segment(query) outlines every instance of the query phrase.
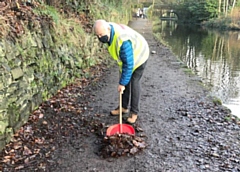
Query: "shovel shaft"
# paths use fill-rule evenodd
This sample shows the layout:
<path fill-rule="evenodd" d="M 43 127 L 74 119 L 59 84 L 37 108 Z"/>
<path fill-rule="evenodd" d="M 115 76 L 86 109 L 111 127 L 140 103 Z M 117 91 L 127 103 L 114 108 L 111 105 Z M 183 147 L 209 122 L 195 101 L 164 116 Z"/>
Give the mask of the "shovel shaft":
<path fill-rule="evenodd" d="M 120 90 L 119 95 L 119 108 L 120 112 L 119 117 L 119 122 L 121 126 L 122 122 L 122 93 Z"/>
<path fill-rule="evenodd" d="M 119 116 L 119 124 L 114 124 L 116 125 L 110 126 L 107 130 L 107 136 L 109 136 L 113 135 L 117 133 L 120 134 L 124 133 L 132 135 L 135 135 L 135 131 L 133 127 L 130 125 L 126 124 L 122 124 L 122 92 L 119 92 L 119 111 L 120 109 L 119 113 L 120 111 Z"/>

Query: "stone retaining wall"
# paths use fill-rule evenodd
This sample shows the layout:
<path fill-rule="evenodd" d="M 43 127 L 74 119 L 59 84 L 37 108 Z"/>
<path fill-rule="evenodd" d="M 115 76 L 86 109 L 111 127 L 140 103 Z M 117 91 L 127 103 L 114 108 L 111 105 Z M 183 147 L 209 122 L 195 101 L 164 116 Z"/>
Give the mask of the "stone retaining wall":
<path fill-rule="evenodd" d="M 74 78 L 82 76 L 82 69 L 95 64 L 98 63 L 96 53 L 100 48 L 96 40 L 94 44 L 94 39 L 91 34 L 72 32 L 66 28 L 66 35 L 60 35 L 45 24 L 36 31 L 28 31 L 19 39 L 4 39 L 0 40 L 0 151 L 9 140 L 14 132 L 20 128 L 23 124 L 27 122 L 30 112 L 40 105 L 42 101 L 48 98 L 58 90 L 74 80 Z M 74 44 L 71 39 L 74 36 L 80 43 Z"/>
<path fill-rule="evenodd" d="M 68 18 L 68 22 L 65 26 L 60 26 L 55 23 L 50 24 L 43 20 L 37 20 L 27 24 L 28 26 L 21 38 L 17 38 L 13 36 L 7 39 L 0 39 L 0 151 L 10 141 L 12 134 L 16 131 L 25 123 L 26 123 L 31 112 L 35 109 L 45 100 L 57 92 L 57 90 L 72 82 L 75 78 L 79 78 L 84 75 L 83 69 L 95 65 L 104 61 L 108 58 L 102 46 L 93 35 L 85 32 L 79 22 Z M 92 6 L 96 18 L 103 18 L 108 21 L 127 24 L 131 16 L 131 5 L 123 9 L 108 8 L 102 4 L 96 4 Z M 102 54 L 102 58 L 98 57 Z"/>

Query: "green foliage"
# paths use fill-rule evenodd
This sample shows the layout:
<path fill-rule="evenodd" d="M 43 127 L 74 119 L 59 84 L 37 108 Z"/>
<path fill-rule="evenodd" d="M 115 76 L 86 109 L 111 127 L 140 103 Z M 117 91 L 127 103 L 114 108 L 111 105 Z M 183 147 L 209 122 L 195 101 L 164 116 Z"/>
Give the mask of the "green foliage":
<path fill-rule="evenodd" d="M 58 23 L 59 22 L 59 18 L 60 18 L 58 13 L 56 9 L 54 7 L 45 5 L 43 5 L 39 8 L 35 8 L 34 10 L 34 14 L 35 13 L 39 15 L 46 15 L 51 17 L 55 23 Z"/>
<path fill-rule="evenodd" d="M 192 69 L 188 68 L 185 68 L 188 66 L 185 65 L 181 66 L 185 69 L 183 70 L 186 74 L 190 75 L 194 75 L 194 73 Z"/>
<path fill-rule="evenodd" d="M 205 11 L 207 12 L 208 16 L 207 20 L 208 19 L 211 18 L 214 18 L 218 16 L 218 4 L 216 0 L 207 0 L 205 6 Z"/>
<path fill-rule="evenodd" d="M 236 7 L 240 7 L 240 1 L 238 0 L 237 0 L 236 5 Z"/>
<path fill-rule="evenodd" d="M 222 105 L 221 99 L 217 97 L 213 97 L 213 100 L 212 100 L 214 104 L 218 105 Z"/>
<path fill-rule="evenodd" d="M 225 118 L 224 119 L 229 122 L 230 120 L 231 122 L 232 118 L 231 116 L 225 116 Z"/>
<path fill-rule="evenodd" d="M 204 22 L 202 22 L 202 26 L 203 25 L 210 28 L 210 27 L 213 28 L 218 28 L 220 30 L 240 30 L 240 26 L 239 24 L 235 24 L 230 17 L 223 17 L 219 18 L 214 18 Z"/>
<path fill-rule="evenodd" d="M 153 18 L 153 20 L 152 25 L 153 25 L 152 29 L 154 33 L 155 33 L 159 30 L 161 29 L 160 24 L 160 20 L 157 18 Z"/>
<path fill-rule="evenodd" d="M 71 0 L 66 0 L 66 5 L 72 9 L 76 12 L 80 12 L 87 9 L 88 8 L 86 4 L 87 3 L 82 2 L 81 4 L 81 1 Z"/>
<path fill-rule="evenodd" d="M 218 6 L 217 1 L 213 0 L 196 1 L 194 0 L 187 0 L 179 4 L 178 8 L 180 11 L 184 11 L 184 18 L 187 19 L 187 22 L 194 23 L 199 23 L 203 21 L 208 20 L 214 17 L 217 17 L 218 13 Z"/>

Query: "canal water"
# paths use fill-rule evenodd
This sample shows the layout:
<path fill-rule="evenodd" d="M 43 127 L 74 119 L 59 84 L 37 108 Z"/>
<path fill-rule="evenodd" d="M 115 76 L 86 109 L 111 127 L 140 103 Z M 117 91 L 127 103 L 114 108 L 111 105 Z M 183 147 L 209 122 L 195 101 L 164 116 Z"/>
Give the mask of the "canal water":
<path fill-rule="evenodd" d="M 160 32 L 164 41 L 171 47 L 174 54 L 180 59 L 199 76 L 202 80 L 204 85 L 210 88 L 210 93 L 214 96 L 220 98 L 224 106 L 228 107 L 232 112 L 233 115 L 240 117 L 240 31 L 220 31 L 205 29 L 199 26 L 192 26 L 180 25 L 173 21 L 161 21 L 160 28 L 157 32 Z"/>

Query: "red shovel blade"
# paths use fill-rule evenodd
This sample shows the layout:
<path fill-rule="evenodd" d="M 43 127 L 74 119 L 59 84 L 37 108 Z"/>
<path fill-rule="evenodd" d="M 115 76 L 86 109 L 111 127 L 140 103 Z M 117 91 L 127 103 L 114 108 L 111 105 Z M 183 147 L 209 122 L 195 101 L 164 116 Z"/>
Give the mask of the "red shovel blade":
<path fill-rule="evenodd" d="M 124 134 L 135 135 L 135 131 L 133 127 L 131 125 L 125 124 L 117 124 L 110 126 L 107 130 L 106 135 L 109 136 L 116 134 Z"/>

